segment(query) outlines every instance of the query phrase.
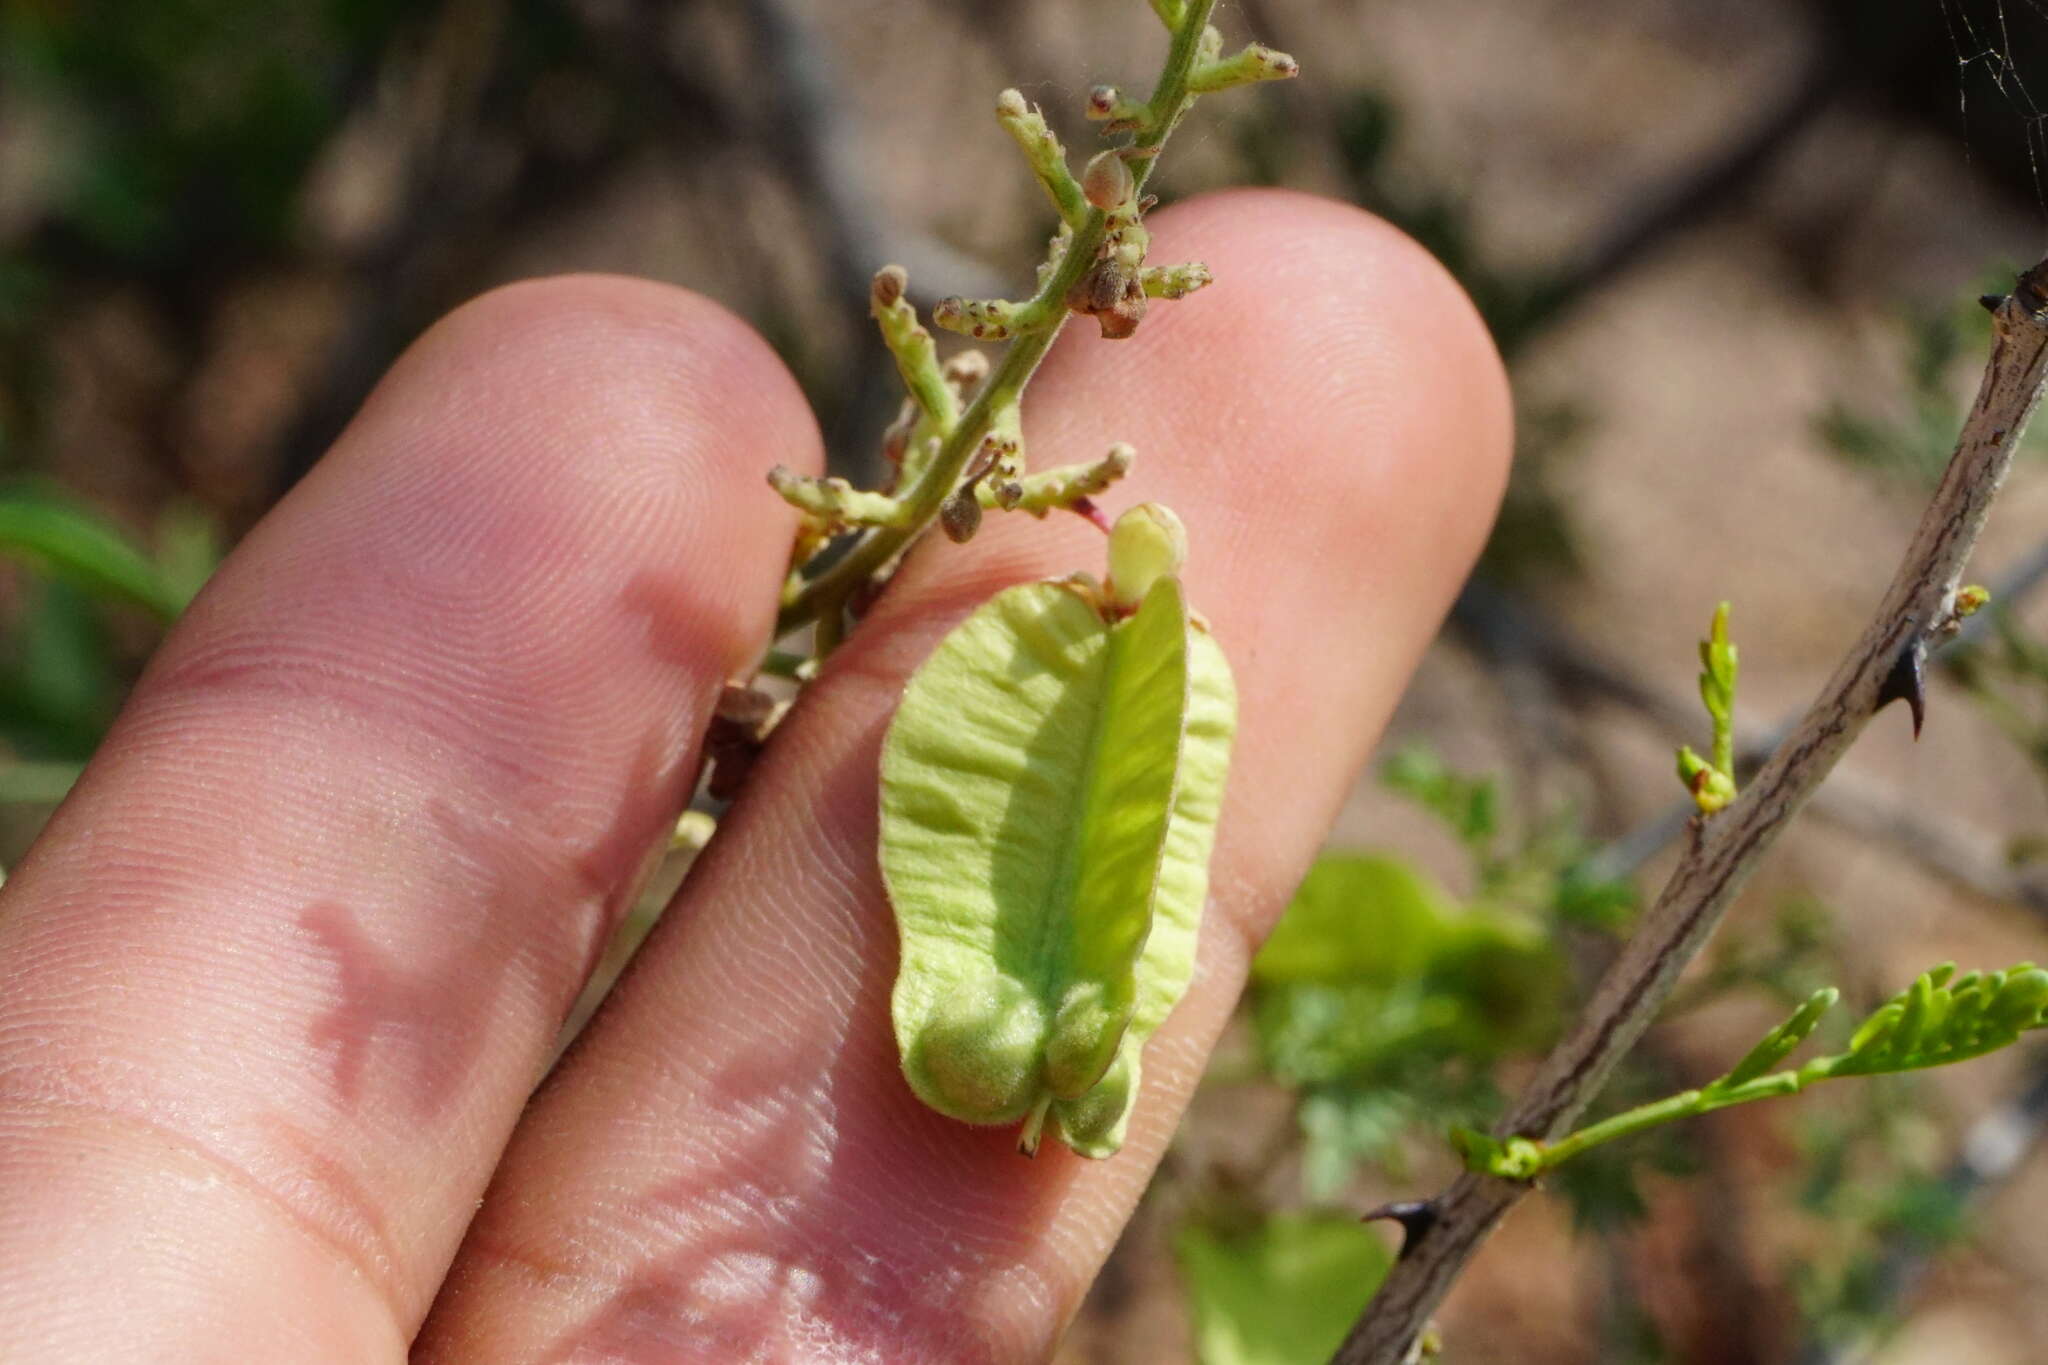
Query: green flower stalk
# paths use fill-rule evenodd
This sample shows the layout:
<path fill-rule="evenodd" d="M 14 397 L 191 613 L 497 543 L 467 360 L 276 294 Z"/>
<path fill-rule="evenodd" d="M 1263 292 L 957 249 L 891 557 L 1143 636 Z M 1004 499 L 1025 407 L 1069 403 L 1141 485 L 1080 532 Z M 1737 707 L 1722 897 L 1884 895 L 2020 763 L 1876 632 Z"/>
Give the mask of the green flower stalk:
<path fill-rule="evenodd" d="M 1712 761 L 1703 759 L 1689 746 L 1681 746 L 1677 753 L 1677 772 L 1703 814 L 1712 814 L 1726 807 L 1738 795 L 1734 775 L 1734 703 L 1738 664 L 1737 648 L 1729 639 L 1728 624 L 1731 604 L 1724 602 L 1717 605 L 1708 638 L 1699 645 L 1703 668 L 1699 678 L 1699 692 L 1712 724 Z"/>
<path fill-rule="evenodd" d="M 804 513 L 778 619 L 778 634 L 815 621 L 820 655 L 843 635 L 855 595 L 886 573 L 911 542 L 936 521 L 956 540 L 973 536 L 984 510 L 1024 510 L 1041 515 L 1057 506 L 1098 517 L 1090 499 L 1129 469 L 1132 456 L 1126 445 L 1091 465 L 1026 474 L 1018 431 L 1018 404 L 1037 368 L 1072 312 L 1096 316 L 1105 337 L 1128 337 L 1141 322 L 1149 299 L 1181 299 L 1210 281 L 1201 264 L 1150 265 L 1143 216 L 1153 202 L 1142 192 L 1159 153 L 1198 95 L 1238 85 L 1295 75 L 1293 58 L 1255 45 L 1228 59 L 1221 56 L 1222 37 L 1208 22 L 1216 0 L 1151 0 L 1151 8 L 1171 35 L 1168 53 L 1150 97 L 1139 103 L 1113 96 L 1107 131 L 1131 133 L 1128 141 L 1096 155 L 1078 177 L 1042 114 L 1013 89 L 996 100 L 995 116 L 1018 147 L 1060 220 L 1033 294 L 1024 300 L 945 299 L 933 309 L 932 323 L 983 340 L 1010 343 L 966 397 L 938 364 L 932 340 L 905 296 L 908 282 L 900 267 L 888 267 L 876 276 L 871 308 L 915 409 L 891 431 L 887 447 L 898 459 L 894 485 L 875 491 L 778 470 L 769 479 L 776 491 Z M 833 539 L 851 531 L 856 537 L 826 568 L 814 565 Z"/>

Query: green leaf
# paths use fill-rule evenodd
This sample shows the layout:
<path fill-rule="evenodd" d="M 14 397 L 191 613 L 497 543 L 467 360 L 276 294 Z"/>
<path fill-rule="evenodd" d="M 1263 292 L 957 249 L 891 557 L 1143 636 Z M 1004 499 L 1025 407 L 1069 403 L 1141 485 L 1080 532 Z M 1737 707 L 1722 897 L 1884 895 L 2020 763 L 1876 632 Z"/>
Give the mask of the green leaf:
<path fill-rule="evenodd" d="M 1138 1086 L 1140 1050 L 1187 988 L 1235 717 L 1235 696 L 1220 648 L 1189 622 L 1178 579 L 1161 578 L 1132 617 L 1111 626 L 1093 597 L 1066 583 L 1036 583 L 1001 592 L 952 632 L 911 680 L 883 748 L 881 862 L 903 947 L 892 1008 L 905 1077 L 920 1097 L 938 1111 L 975 1124 L 1026 1122 L 1027 1151 L 1048 1111 L 1061 1138 L 1082 1155 L 1107 1156 L 1118 1148 Z"/>
<path fill-rule="evenodd" d="M 97 594 L 139 605 L 167 622 L 175 618 L 184 605 L 184 596 L 170 585 L 155 565 L 107 522 L 66 501 L 41 493 L 19 489 L 0 494 L 0 554 L 26 560 L 56 577 Z"/>
<path fill-rule="evenodd" d="M 1616 1139 L 1728 1106 L 1798 1093 L 1813 1084 L 1846 1076 L 1875 1076 L 1939 1066 L 1971 1059 L 2013 1044 L 2025 1031 L 2048 1026 L 2048 974 L 2028 962 L 2002 972 L 1956 974 L 1953 963 L 1936 966 L 1879 1008 L 1856 1030 L 1845 1053 L 1816 1058 L 1793 1071 L 1769 1070 L 1804 1041 L 1839 994 L 1832 987 L 1816 992 L 1786 1021 L 1770 1033 L 1728 1073 L 1707 1086 L 1629 1109 L 1528 1151 L 1526 1164 L 1483 1137 L 1454 1131 L 1453 1142 L 1472 1168 L 1508 1175 L 1504 1160 L 1529 1167 L 1528 1174 L 1563 1166 L 1579 1154 Z"/>
<path fill-rule="evenodd" d="M 1176 1253 L 1193 1314 L 1196 1356 L 1201 1365 L 1321 1365 L 1332 1355 L 1386 1273 L 1392 1258 L 1380 1236 L 1353 1217 L 1310 1214 L 1272 1214 L 1252 1228 L 1234 1231 L 1195 1221 L 1185 1224 L 1176 1239 Z"/>
<path fill-rule="evenodd" d="M 1912 985 L 1873 1012 L 1855 1032 L 1846 1053 L 1811 1064 L 1825 1076 L 1872 1075 L 1934 1067 L 1973 1058 L 2015 1043 L 2023 1032 L 2044 1026 L 2043 1011 L 2048 1008 L 2048 972 L 2024 962 L 2002 972 L 1969 973 L 1952 981 L 1954 964 L 1944 964 L 1918 977 Z"/>
<path fill-rule="evenodd" d="M 1404 860 L 1379 854 L 1335 854 L 1317 860 L 1250 968 L 1253 980 L 1262 984 L 1310 981 L 1391 984 L 1420 975 L 1437 957 L 1451 936 L 1459 908 L 1431 877 Z"/>
<path fill-rule="evenodd" d="M 1815 992 L 1783 1023 L 1769 1033 L 1715 1085 L 1731 1089 L 1763 1076 L 1799 1046 L 1812 1032 L 1828 1009 L 1839 999 L 1839 991 L 1831 986 Z"/>

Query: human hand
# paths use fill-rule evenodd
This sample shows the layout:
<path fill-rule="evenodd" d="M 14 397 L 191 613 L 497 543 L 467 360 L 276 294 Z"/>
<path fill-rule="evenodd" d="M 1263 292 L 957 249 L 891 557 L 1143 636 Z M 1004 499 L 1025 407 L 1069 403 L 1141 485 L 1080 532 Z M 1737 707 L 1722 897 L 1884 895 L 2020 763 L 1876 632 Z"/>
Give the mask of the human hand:
<path fill-rule="evenodd" d="M 1357 211 L 1290 194 L 1211 196 L 1157 216 L 1162 259 L 1207 259 L 1219 282 L 1114 346 L 1071 329 L 1034 387 L 1026 424 L 1037 465 L 1093 458 L 1113 439 L 1135 443 L 1140 463 L 1111 502 L 1168 501 L 1193 530 L 1189 590 L 1233 660 L 1242 716 L 1194 987 L 1153 1042 L 1125 1149 L 1099 1164 L 1054 1149 L 1026 1162 L 1007 1131 L 971 1129 L 925 1110 L 899 1075 L 886 1007 L 896 945 L 874 858 L 877 747 L 902 682 L 947 628 L 1001 585 L 1097 565 L 1101 536 L 1076 518 L 989 517 L 973 544 L 918 553 L 784 724 L 683 891 L 591 1028 L 529 1102 L 563 1015 L 697 772 L 696 747 L 719 689 L 765 647 L 794 523 L 762 479 L 772 463 L 816 471 L 819 438 L 792 382 L 760 340 L 713 304 L 659 285 L 587 277 L 511 287 L 456 312 L 408 352 L 319 468 L 247 538 L 165 644 L 92 766 L 0 896 L 0 1350 L 7 1362 L 372 1361 L 423 1361 L 1031 1360 L 1048 1355 L 1156 1165 L 1242 983 L 1248 952 L 1284 904 L 1482 541 L 1504 474 L 1509 415 L 1499 365 L 1467 302 L 1419 249 Z"/>

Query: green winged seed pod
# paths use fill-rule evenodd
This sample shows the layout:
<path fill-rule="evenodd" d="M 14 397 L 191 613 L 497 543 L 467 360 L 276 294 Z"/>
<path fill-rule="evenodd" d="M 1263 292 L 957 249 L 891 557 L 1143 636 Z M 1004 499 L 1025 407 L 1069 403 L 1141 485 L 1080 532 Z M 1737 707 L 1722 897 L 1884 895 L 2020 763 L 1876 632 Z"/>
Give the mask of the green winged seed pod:
<path fill-rule="evenodd" d="M 951 633 L 912 678 L 884 743 L 880 862 L 901 935 L 901 966 L 891 1002 L 903 1069 L 912 1089 L 935 1110 L 972 1124 L 1024 1123 L 1020 1147 L 1034 1151 L 1044 1122 L 1075 1152 L 1100 1159 L 1118 1150 L 1139 1088 L 1140 1052 L 1188 987 L 1235 718 L 1235 694 L 1226 659 L 1203 625 L 1191 621 L 1178 576 L 1159 574 L 1131 612 L 1081 582 L 1039 582 L 1000 592 Z"/>

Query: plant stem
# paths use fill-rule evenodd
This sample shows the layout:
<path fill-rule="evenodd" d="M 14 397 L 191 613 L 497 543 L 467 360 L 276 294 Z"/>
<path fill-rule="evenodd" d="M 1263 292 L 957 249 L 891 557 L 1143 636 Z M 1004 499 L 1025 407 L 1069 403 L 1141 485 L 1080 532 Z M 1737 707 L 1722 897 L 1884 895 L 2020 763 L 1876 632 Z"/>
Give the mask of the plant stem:
<path fill-rule="evenodd" d="M 1954 628 L 1953 595 L 2048 373 L 2048 259 L 2029 270 L 1993 311 L 1996 335 L 1984 379 L 1949 464 L 1876 614 L 1792 734 L 1734 803 L 1712 819 L 1690 821 L 1688 846 L 1663 891 L 1597 987 L 1575 1028 L 1552 1052 L 1494 1133 L 1545 1142 L 1566 1131 L 1649 1023 L 1756 865 L 1880 706 L 1897 696 L 1902 673 L 1916 684 L 1926 651 Z M 1428 1203 L 1428 1217 L 1415 1219 L 1402 1254 L 1335 1357 L 1339 1365 L 1400 1365 L 1448 1290 L 1491 1230 L 1528 1189 L 1524 1184 L 1468 1173 Z"/>
<path fill-rule="evenodd" d="M 1550 1169 L 1592 1147 L 1635 1134 L 1663 1124 L 1706 1112 L 1704 1092 L 1697 1090 L 1688 1090 L 1659 1101 L 1639 1106 L 1578 1130 L 1552 1144 L 1544 1144 L 1541 1169 Z"/>
<path fill-rule="evenodd" d="M 1670 1122 L 1758 1100 L 1797 1094 L 1813 1081 L 1827 1078 L 1826 1068 L 1810 1066 L 1757 1077 L 1738 1086 L 1690 1090 L 1625 1111 L 1576 1131 L 1555 1142 L 1542 1145 L 1541 1169 L 1550 1169 L 1593 1147 Z"/>
<path fill-rule="evenodd" d="M 1031 309 L 1050 308 L 1054 321 L 1046 327 L 1017 336 L 942 443 L 939 451 L 903 498 L 908 513 L 903 527 L 869 528 L 833 566 L 807 582 L 793 577 L 786 587 L 775 633 L 781 636 L 830 610 L 841 610 L 855 589 L 889 564 L 934 521 L 999 412 L 1018 400 L 1067 321 L 1066 294 L 1094 264 L 1104 239 L 1106 214 L 1091 208 L 1060 261 L 1031 302 Z M 1160 116 L 1133 141 L 1134 151 L 1153 154 L 1162 147 L 1188 104 L 1189 75 L 1215 0 L 1196 0 L 1186 5 L 1149 106 Z M 1132 161 L 1133 180 L 1141 191 L 1157 156 L 1141 154 Z"/>

